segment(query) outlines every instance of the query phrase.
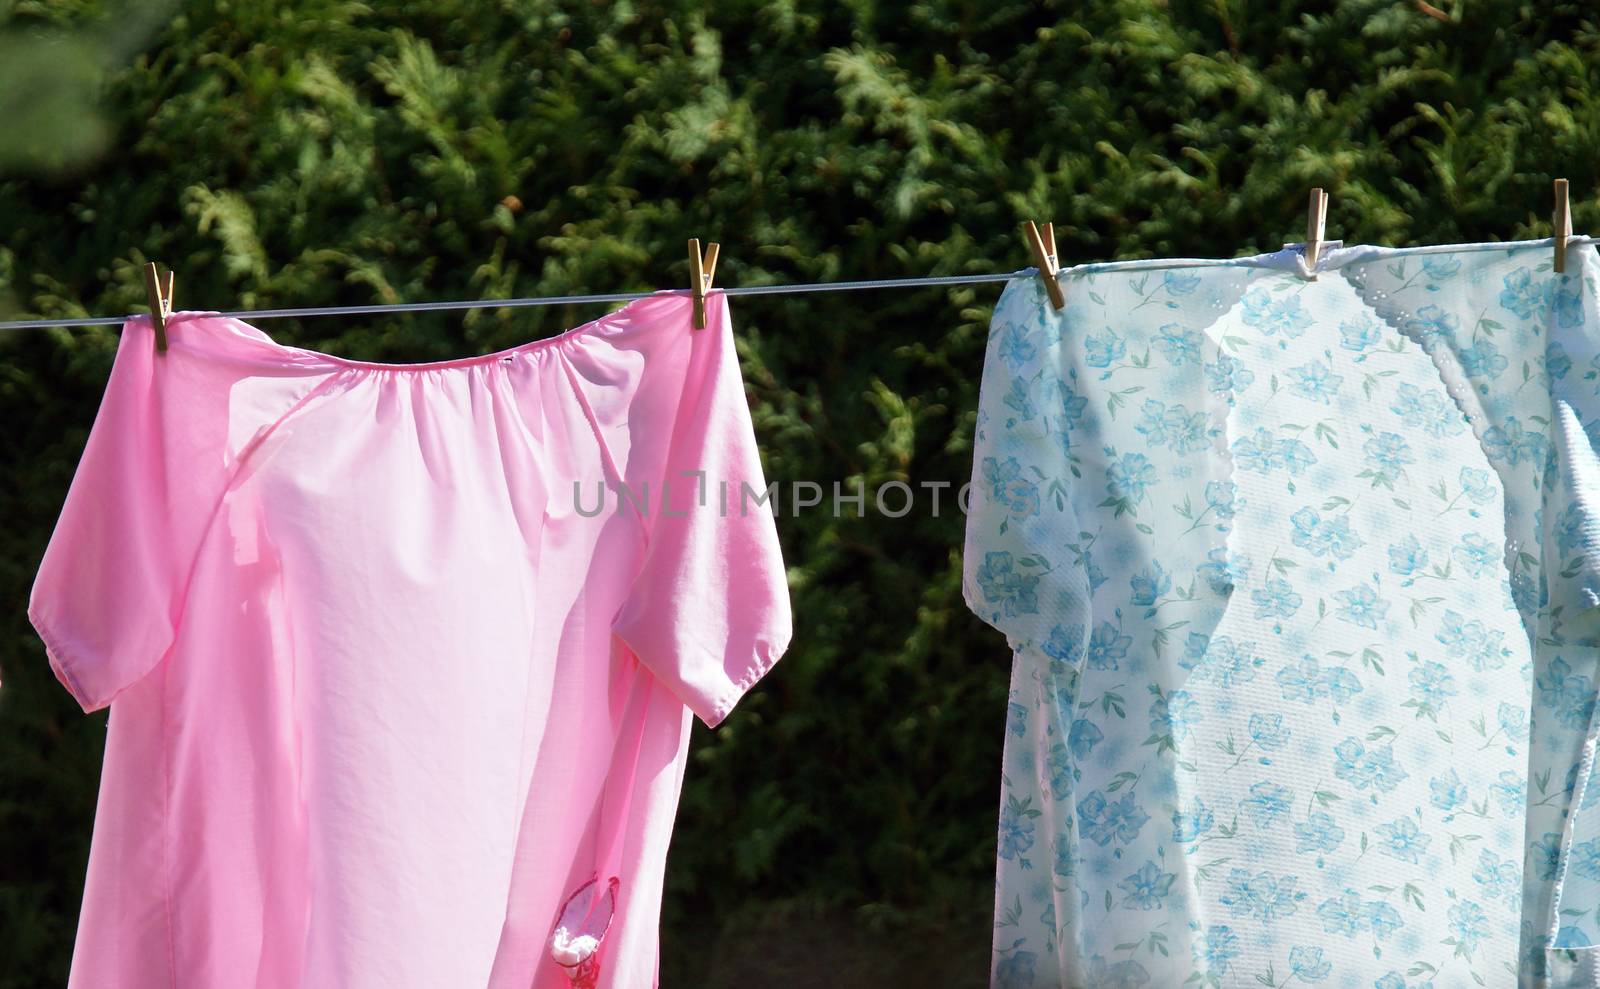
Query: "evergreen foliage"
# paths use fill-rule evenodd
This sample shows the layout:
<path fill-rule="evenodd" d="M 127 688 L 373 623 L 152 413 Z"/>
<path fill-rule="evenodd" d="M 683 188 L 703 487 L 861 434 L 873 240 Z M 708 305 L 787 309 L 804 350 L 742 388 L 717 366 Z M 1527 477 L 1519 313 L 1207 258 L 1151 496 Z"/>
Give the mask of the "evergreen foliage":
<path fill-rule="evenodd" d="M 722 242 L 721 286 L 1001 271 L 1028 264 L 1018 221 L 1053 218 L 1065 264 L 1119 257 L 1240 255 L 1301 238 L 1307 189 L 1330 190 L 1329 235 L 1353 243 L 1418 244 L 1549 236 L 1550 178 L 1571 177 L 1577 230 L 1600 221 L 1600 27 L 1589 3 L 1509 0 L 1161 0 L 694 3 L 208 0 L 158 5 L 0 0 L 0 318 L 142 312 L 141 262 L 153 257 L 174 268 L 179 309 L 231 309 L 639 290 L 686 285 L 686 238 Z M 984 984 L 991 927 L 994 827 L 1009 664 L 1005 643 L 967 614 L 958 589 L 963 520 L 946 499 L 935 518 L 926 488 L 905 518 L 878 515 L 869 494 L 885 482 L 966 481 L 982 345 L 997 286 L 733 300 L 736 332 L 769 479 L 867 488 L 867 517 L 815 509 L 780 519 L 798 626 L 789 655 L 719 731 L 697 729 L 668 871 L 661 981 L 669 986 L 972 986 Z M 23 613 L 27 590 L 97 406 L 116 331 L 21 331 L 0 337 L 0 672 L 0 989 L 63 984 L 72 947 L 106 719 L 81 716 L 54 681 Z M 505 348 L 600 315 L 594 306 L 263 323 L 281 341 L 367 360 L 427 361 Z"/>

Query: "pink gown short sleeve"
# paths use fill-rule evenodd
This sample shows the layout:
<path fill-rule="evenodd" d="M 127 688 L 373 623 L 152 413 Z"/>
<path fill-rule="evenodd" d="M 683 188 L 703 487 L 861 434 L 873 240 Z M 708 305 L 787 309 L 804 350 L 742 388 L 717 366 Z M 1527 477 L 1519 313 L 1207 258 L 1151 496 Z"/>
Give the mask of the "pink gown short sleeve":
<path fill-rule="evenodd" d="M 665 863 L 694 714 L 714 726 L 785 651 L 792 624 L 775 522 L 768 506 L 739 511 L 739 489 L 766 492 L 723 296 L 712 295 L 708 328 L 693 330 L 687 293 L 657 293 L 559 336 L 481 357 L 406 366 L 355 361 L 279 344 L 248 323 L 211 313 L 178 313 L 168 320 L 169 352 L 156 356 L 147 318 L 127 322 L 98 416 L 33 588 L 28 611 L 57 675 L 86 712 L 110 706 L 107 747 L 70 986 L 120 989 L 181 986 L 634 989 L 655 984 Z"/>
<path fill-rule="evenodd" d="M 791 628 L 787 590 L 774 521 L 728 326 L 725 297 L 710 328 L 691 335 L 686 350 L 682 392 L 665 446 L 665 469 L 650 490 L 647 549 L 614 630 L 660 680 L 709 726 L 715 727 L 786 649 Z"/>
<path fill-rule="evenodd" d="M 116 695 L 148 673 L 170 648 L 181 613 L 188 570 L 224 482 L 226 374 L 177 356 L 159 375 L 147 324 L 135 321 L 123 333 L 99 410 L 32 591 L 29 610 L 57 676 L 87 713 L 108 706 Z"/>

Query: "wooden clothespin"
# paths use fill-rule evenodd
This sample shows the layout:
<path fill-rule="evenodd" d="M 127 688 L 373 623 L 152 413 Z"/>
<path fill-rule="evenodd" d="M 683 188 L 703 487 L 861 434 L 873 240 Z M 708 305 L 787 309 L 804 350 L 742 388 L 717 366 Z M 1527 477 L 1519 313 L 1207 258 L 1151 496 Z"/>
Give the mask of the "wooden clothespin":
<path fill-rule="evenodd" d="M 1046 222 L 1041 230 L 1032 220 L 1024 222 L 1023 227 L 1035 264 L 1043 281 L 1053 308 L 1058 311 L 1065 307 L 1065 296 L 1058 279 L 1060 269 L 1052 223 Z"/>
<path fill-rule="evenodd" d="M 166 319 L 173 311 L 172 307 L 174 276 L 170 268 L 162 278 L 155 262 L 147 262 L 144 271 L 148 299 L 156 340 L 156 351 L 164 354 L 167 350 Z"/>
<path fill-rule="evenodd" d="M 1307 268 L 1313 272 L 1318 262 L 1325 238 L 1326 216 L 1329 197 L 1321 188 L 1312 188 L 1309 198 L 1306 241 L 1304 248 L 1304 256 Z"/>
<path fill-rule="evenodd" d="M 1553 222 L 1554 244 L 1554 272 L 1564 274 L 1566 267 L 1567 243 L 1573 232 L 1570 212 L 1568 179 L 1563 178 L 1554 179 L 1554 207 Z"/>
<path fill-rule="evenodd" d="M 706 293 L 712 288 L 719 250 L 719 244 L 711 241 L 702 257 L 700 242 L 696 237 L 688 241 L 688 250 L 690 265 L 691 292 L 694 300 L 693 324 L 695 329 L 704 329 L 707 321 L 705 303 Z"/>

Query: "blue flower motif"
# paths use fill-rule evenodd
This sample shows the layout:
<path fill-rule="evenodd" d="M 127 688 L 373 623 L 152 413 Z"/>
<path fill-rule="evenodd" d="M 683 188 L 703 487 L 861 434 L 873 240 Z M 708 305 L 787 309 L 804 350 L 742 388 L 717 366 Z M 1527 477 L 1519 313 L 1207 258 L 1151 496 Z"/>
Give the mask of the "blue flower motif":
<path fill-rule="evenodd" d="M 1091 989 L 1142 989 L 1150 984 L 1150 976 L 1146 969 L 1135 960 L 1129 959 L 1107 965 L 1104 958 L 1095 954 L 1090 960 L 1088 978 Z"/>
<path fill-rule="evenodd" d="M 1316 947 L 1294 946 L 1290 950 L 1289 961 L 1291 974 L 1303 982 L 1310 983 L 1324 981 L 1332 972 L 1332 963 L 1324 959 L 1323 949 Z"/>
<path fill-rule="evenodd" d="M 1524 779 L 1514 771 L 1504 769 L 1498 776 L 1496 783 L 1490 785 L 1489 791 L 1506 815 L 1514 816 L 1522 814 L 1526 799 L 1526 784 Z"/>
<path fill-rule="evenodd" d="M 1477 866 L 1473 873 L 1473 879 L 1483 887 L 1484 895 L 1492 899 L 1502 899 L 1515 908 L 1520 902 L 1522 895 L 1522 871 L 1519 864 L 1510 859 L 1502 859 L 1491 850 L 1485 849 L 1480 852 Z"/>
<path fill-rule="evenodd" d="M 997 352 L 1001 359 L 1014 374 L 1020 367 L 1030 362 L 1037 356 L 1038 348 L 1034 345 L 1027 327 L 1016 323 L 1008 323 L 1001 334 L 1001 342 Z"/>
<path fill-rule="evenodd" d="M 1380 901 L 1364 903 L 1354 889 L 1346 889 L 1341 896 L 1330 898 L 1319 905 L 1317 912 L 1323 923 L 1325 932 L 1344 935 L 1353 939 L 1361 931 L 1370 930 L 1376 939 L 1381 941 L 1403 925 L 1402 917 L 1392 907 Z"/>
<path fill-rule="evenodd" d="M 1422 570 L 1426 567 L 1428 555 L 1422 548 L 1415 535 L 1408 535 L 1400 541 L 1391 545 L 1388 551 L 1390 571 L 1405 577 Z"/>
<path fill-rule="evenodd" d="M 1020 738 L 1026 734 L 1028 709 L 1016 702 L 1009 702 L 1007 720 L 1009 733 Z"/>
<path fill-rule="evenodd" d="M 1252 785 L 1249 789 L 1251 796 L 1239 803 L 1241 809 L 1247 811 L 1257 827 L 1267 830 L 1288 814 L 1294 793 L 1286 787 L 1265 780 Z"/>
<path fill-rule="evenodd" d="M 1157 483 L 1156 470 L 1144 454 L 1128 453 L 1123 455 L 1106 469 L 1107 489 L 1113 499 L 1125 499 L 1131 503 L 1136 504 L 1143 500 L 1148 488 Z"/>
<path fill-rule="evenodd" d="M 1210 646 L 1211 639 L 1209 634 L 1202 632 L 1192 631 L 1186 636 L 1184 656 L 1178 660 L 1178 664 L 1182 669 L 1190 670 L 1203 661 Z"/>
<path fill-rule="evenodd" d="M 1422 274 L 1425 280 L 1425 289 L 1431 292 L 1440 290 L 1441 283 L 1450 280 L 1460 270 L 1462 263 L 1459 259 L 1449 256 L 1439 256 L 1425 259 L 1422 265 Z"/>
<path fill-rule="evenodd" d="M 1404 321 L 1402 327 L 1426 348 L 1431 347 L 1440 336 L 1453 336 L 1457 330 L 1459 325 L 1457 317 L 1435 305 L 1428 305 L 1419 308 L 1412 317 Z"/>
<path fill-rule="evenodd" d="M 1036 956 L 1033 952 L 1017 950 L 1001 958 L 996 965 L 993 980 L 994 989 L 1030 989 L 1034 985 L 1036 966 Z"/>
<path fill-rule="evenodd" d="M 1103 335 L 1090 333 L 1084 337 L 1085 362 L 1089 367 L 1105 368 L 1123 358 L 1126 352 L 1126 344 L 1114 331 L 1107 329 Z"/>
<path fill-rule="evenodd" d="M 1082 552 L 1082 565 L 1088 579 L 1091 595 L 1109 579 L 1095 560 L 1092 548 L 1085 547 Z"/>
<path fill-rule="evenodd" d="M 1207 382 L 1209 392 L 1227 395 L 1231 393 L 1242 393 L 1255 379 L 1254 373 L 1240 361 L 1224 353 L 1218 353 L 1216 361 L 1204 365 L 1204 372 Z M 1228 402 L 1232 403 L 1231 394 Z"/>
<path fill-rule="evenodd" d="M 1170 294 L 1176 296 L 1185 296 L 1190 294 L 1199 286 L 1201 278 L 1198 273 L 1179 270 L 1167 270 L 1163 276 L 1163 285 Z"/>
<path fill-rule="evenodd" d="M 1197 572 L 1212 590 L 1219 594 L 1228 593 L 1237 583 L 1247 579 L 1250 562 L 1248 555 L 1236 554 L 1231 559 L 1227 547 L 1219 546 L 1209 551 L 1205 562 L 1197 566 Z"/>
<path fill-rule="evenodd" d="M 1172 583 L 1171 578 L 1158 561 L 1154 561 L 1151 567 L 1140 572 L 1131 578 L 1130 583 L 1132 592 L 1131 603 L 1137 606 L 1151 606 L 1163 595 L 1171 590 Z"/>
<path fill-rule="evenodd" d="M 1588 936 L 1580 927 L 1572 925 L 1562 925 L 1558 930 L 1554 939 L 1549 942 L 1548 947 L 1575 948 L 1587 948 L 1593 946 Z"/>
<path fill-rule="evenodd" d="M 1248 731 L 1255 744 L 1262 749 L 1270 751 L 1280 749 L 1288 743 L 1290 736 L 1290 729 L 1283 724 L 1283 716 L 1278 713 L 1257 713 L 1250 716 L 1248 724 Z"/>
<path fill-rule="evenodd" d="M 1214 824 L 1214 814 L 1197 797 L 1193 809 L 1187 812 L 1175 811 L 1173 815 L 1173 841 L 1186 844 L 1194 841 L 1211 830 Z"/>
<path fill-rule="evenodd" d="M 1343 934 L 1348 937 L 1352 938 L 1367 926 L 1367 914 L 1358 894 L 1352 890 L 1346 889 L 1342 896 L 1330 898 L 1319 905 L 1316 912 L 1322 920 L 1325 932 L 1331 934 Z"/>
<path fill-rule="evenodd" d="M 1571 369 L 1572 365 L 1571 359 L 1560 342 L 1552 340 L 1547 345 L 1545 354 L 1542 361 L 1546 373 L 1551 381 L 1561 381 Z"/>
<path fill-rule="evenodd" d="M 1571 870 L 1577 875 L 1587 879 L 1600 881 L 1600 838 L 1575 844 L 1571 848 Z"/>
<path fill-rule="evenodd" d="M 1417 864 L 1431 842 L 1431 837 L 1421 833 L 1415 821 L 1407 816 L 1378 826 L 1376 830 L 1383 842 L 1379 850 L 1384 854 L 1408 863 Z"/>
<path fill-rule="evenodd" d="M 1266 429 L 1259 427 L 1253 435 L 1236 440 L 1231 449 L 1235 465 L 1240 469 L 1268 475 L 1276 469 L 1286 469 L 1291 476 L 1297 476 L 1309 466 L 1318 462 L 1314 453 L 1302 441 L 1291 439 L 1278 440 Z"/>
<path fill-rule="evenodd" d="M 1484 504 L 1494 499 L 1495 491 L 1492 472 L 1486 470 L 1462 466 L 1459 477 L 1459 481 L 1464 495 L 1477 504 Z"/>
<path fill-rule="evenodd" d="M 1286 373 L 1291 379 L 1291 388 L 1298 396 L 1326 405 L 1331 404 L 1331 400 L 1337 393 L 1344 377 L 1333 374 L 1330 365 L 1320 361 L 1313 361 L 1303 365 L 1289 369 Z"/>
<path fill-rule="evenodd" d="M 1191 944 L 1192 955 L 1197 965 L 1201 966 L 1207 976 L 1222 976 L 1229 971 L 1232 959 L 1239 955 L 1238 939 L 1227 925 L 1212 925 L 1202 933 L 1197 930 Z"/>
<path fill-rule="evenodd" d="M 1012 797 L 1002 810 L 999 829 L 999 853 L 1002 858 L 1010 860 L 1020 853 L 1025 852 L 1034 844 L 1034 824 L 1029 813 L 1026 801 L 1019 802 Z"/>
<path fill-rule="evenodd" d="M 1236 511 L 1236 485 L 1231 481 L 1211 481 L 1206 484 L 1204 492 L 1208 508 L 1218 519 L 1225 520 L 1233 518 Z"/>
<path fill-rule="evenodd" d="M 1466 659 L 1474 670 L 1480 672 L 1503 667 L 1510 650 L 1502 644 L 1504 630 L 1490 630 L 1479 620 L 1467 620 L 1458 612 L 1447 608 L 1441 620 L 1441 626 L 1435 636 L 1436 640 L 1445 645 L 1447 657 Z"/>
<path fill-rule="evenodd" d="M 1376 940 L 1382 940 L 1389 934 L 1403 926 L 1402 918 L 1394 908 L 1382 902 L 1367 903 L 1367 921 Z"/>
<path fill-rule="evenodd" d="M 1078 395 L 1071 386 L 1064 381 L 1060 381 L 1057 385 L 1061 423 L 1061 429 L 1069 430 L 1079 425 L 1088 401 L 1087 397 Z"/>
<path fill-rule="evenodd" d="M 1541 709 L 1555 713 L 1561 724 L 1571 729 L 1585 729 L 1590 722 L 1595 702 L 1593 683 L 1588 677 L 1574 674 L 1566 660 L 1558 654 L 1541 674 L 1536 672 L 1535 683 Z"/>
<path fill-rule="evenodd" d="M 1073 782 L 1073 765 L 1068 753 L 1067 746 L 1058 740 L 1051 745 L 1047 765 L 1049 774 L 1048 783 L 1052 797 L 1056 800 L 1063 800 L 1070 794 Z"/>
<path fill-rule="evenodd" d="M 1304 655 L 1299 663 L 1286 666 L 1275 675 L 1285 700 L 1299 700 L 1311 705 L 1317 697 L 1331 697 L 1336 704 L 1346 703 L 1353 695 L 1363 690 L 1358 677 L 1342 667 L 1323 668 L 1314 656 Z"/>
<path fill-rule="evenodd" d="M 1515 608 L 1527 615 L 1543 604 L 1543 590 L 1535 585 L 1532 575 L 1526 570 L 1519 569 L 1510 574 L 1510 593 Z"/>
<path fill-rule="evenodd" d="M 1356 737 L 1348 737 L 1335 747 L 1335 777 L 1349 781 L 1356 791 L 1363 790 L 1370 786 L 1378 791 L 1390 792 L 1410 775 L 1394 761 L 1392 745 L 1375 746 L 1369 751 Z"/>
<path fill-rule="evenodd" d="M 1083 640 L 1084 627 L 1080 623 L 1065 627 L 1057 623 L 1054 625 L 1046 642 L 1041 646 L 1041 650 L 1053 660 L 1075 666 L 1083 653 Z"/>
<path fill-rule="evenodd" d="M 1581 326 L 1584 321 L 1584 314 L 1581 293 L 1576 289 L 1560 288 L 1555 292 L 1554 307 L 1558 326 L 1565 328 Z"/>
<path fill-rule="evenodd" d="M 1571 503 L 1564 507 L 1552 524 L 1557 538 L 1557 547 L 1560 554 L 1564 559 L 1571 556 L 1574 550 L 1582 545 L 1582 512 L 1577 503 Z"/>
<path fill-rule="evenodd" d="M 1164 354 L 1171 366 L 1181 366 L 1187 363 L 1200 363 L 1201 336 L 1199 332 L 1173 323 L 1160 327 L 1152 345 Z"/>
<path fill-rule="evenodd" d="M 1004 504 L 1011 518 L 1020 521 L 1039 513 L 1040 497 L 1038 487 L 1034 483 L 1021 479 L 1010 481 L 996 500 Z"/>
<path fill-rule="evenodd" d="M 1079 861 L 1075 855 L 1073 843 L 1065 840 L 1058 840 L 1054 846 L 1054 852 L 1053 873 L 1058 876 L 1071 877 L 1077 874 Z"/>
<path fill-rule="evenodd" d="M 1037 412 L 1027 383 L 1021 377 L 1013 379 L 1011 386 L 1003 400 L 1003 404 L 1017 412 L 1017 419 L 1021 421 L 1028 421 L 1033 419 Z"/>
<path fill-rule="evenodd" d="M 1142 419 L 1135 425 L 1135 430 L 1145 435 L 1148 445 L 1156 447 L 1163 446 L 1167 443 L 1166 427 L 1164 421 L 1166 410 L 1165 403 L 1152 399 L 1146 399 L 1141 406 Z"/>
<path fill-rule="evenodd" d="M 1119 668 L 1119 660 L 1125 657 L 1127 648 L 1132 641 L 1131 636 L 1121 635 L 1119 628 L 1108 621 L 1102 621 L 1092 634 L 1087 653 L 1087 664 L 1091 669 L 1107 670 L 1115 670 Z"/>
<path fill-rule="evenodd" d="M 1202 720 L 1199 706 L 1185 690 L 1174 690 L 1154 702 L 1150 709 L 1151 731 L 1159 735 L 1169 735 L 1175 740 L 1182 740 L 1188 736 L 1191 726 Z"/>
<path fill-rule="evenodd" d="M 1279 333 L 1288 338 L 1297 338 L 1314 322 L 1302 309 L 1299 295 L 1287 295 L 1274 300 L 1265 289 L 1257 288 L 1247 293 L 1241 301 L 1243 323 L 1248 326 L 1258 328 L 1265 337 Z"/>
<path fill-rule="evenodd" d="M 1341 348 L 1359 353 L 1378 345 L 1380 338 L 1380 325 L 1368 316 L 1363 315 L 1351 320 L 1346 320 L 1340 324 Z"/>
<path fill-rule="evenodd" d="M 1316 558 L 1331 554 L 1336 559 L 1342 560 L 1351 558 L 1364 541 L 1350 529 L 1350 516 L 1343 515 L 1335 519 L 1324 521 L 1318 512 L 1308 507 L 1302 507 L 1289 517 L 1293 528 L 1292 543 L 1306 549 Z"/>
<path fill-rule="evenodd" d="M 1080 759 L 1086 758 L 1103 738 L 1103 732 L 1094 723 L 1082 718 L 1073 721 L 1068 738 L 1068 745 L 1073 755 Z"/>
<path fill-rule="evenodd" d="M 1490 542 L 1482 536 L 1475 533 L 1463 534 L 1461 543 L 1452 548 L 1452 554 L 1467 572 L 1470 577 L 1477 578 L 1482 576 L 1487 572 L 1497 571 L 1500 566 L 1500 554 Z"/>
<path fill-rule="evenodd" d="M 1533 283 L 1531 269 L 1523 267 L 1506 275 L 1503 280 L 1503 289 L 1499 297 L 1499 304 L 1506 310 L 1523 319 L 1529 319 L 1538 311 L 1549 305 L 1553 294 L 1554 286 L 1548 282 Z"/>
<path fill-rule="evenodd" d="M 1363 449 L 1374 473 L 1390 481 L 1398 479 L 1403 472 L 1405 464 L 1416 462 L 1411 449 L 1401 436 L 1392 432 L 1384 432 L 1364 442 Z"/>
<path fill-rule="evenodd" d="M 1038 610 L 1036 592 L 1039 576 L 1021 574 L 1014 570 L 1011 553 L 1002 551 L 986 552 L 984 562 L 976 573 L 976 579 L 987 603 L 1000 603 L 1004 615 L 1014 617 L 1020 614 L 1036 614 Z"/>
<path fill-rule="evenodd" d="M 1418 665 L 1409 672 L 1408 677 L 1411 686 L 1413 701 L 1436 709 L 1450 697 L 1458 693 L 1454 678 L 1442 664 L 1429 661 Z"/>
<path fill-rule="evenodd" d="M 1229 906 L 1235 917 L 1249 916 L 1262 921 L 1270 921 L 1295 913 L 1301 900 L 1305 899 L 1307 894 L 1297 889 L 1298 878 L 1292 875 L 1274 876 L 1265 870 L 1253 876 L 1246 870 L 1235 868 L 1228 874 L 1226 891 L 1218 898 L 1220 902 Z"/>
<path fill-rule="evenodd" d="M 1600 804 L 1600 760 L 1595 760 L 1591 766 L 1590 772 L 1580 803 L 1580 809 L 1586 810 Z M 1576 779 L 1578 766 L 1574 766 L 1569 769 L 1569 779 L 1564 789 L 1569 795 L 1573 793 L 1577 783 Z"/>
<path fill-rule="evenodd" d="M 1280 577 L 1271 577 L 1266 580 L 1263 586 L 1252 590 L 1251 595 L 1256 607 L 1254 614 L 1255 618 L 1274 617 L 1291 617 L 1297 612 L 1303 602 L 1302 596 L 1295 592 L 1287 580 Z"/>
<path fill-rule="evenodd" d="M 1021 466 L 1015 457 L 1008 457 L 1001 461 L 994 457 L 985 457 L 982 462 L 980 472 L 994 499 L 1002 499 L 1007 486 L 1021 476 Z"/>
<path fill-rule="evenodd" d="M 1431 980 L 1426 982 L 1416 983 L 1408 987 L 1403 976 L 1397 971 L 1391 971 L 1378 979 L 1374 984 L 1375 989 L 1433 989 L 1434 984 Z M 1541 950 L 1541 960 L 1543 955 Z"/>
<path fill-rule="evenodd" d="M 1343 667 L 1330 667 L 1322 673 L 1321 687 L 1336 705 L 1346 703 L 1357 693 L 1361 692 L 1363 688 L 1357 676 Z"/>
<path fill-rule="evenodd" d="M 1168 409 L 1163 418 L 1163 425 L 1170 449 L 1175 453 L 1182 455 L 1203 449 L 1207 446 L 1210 433 L 1207 428 L 1204 414 L 1198 412 L 1190 414 L 1183 405 L 1175 405 Z"/>
<path fill-rule="evenodd" d="M 1459 951 L 1470 959 L 1477 947 L 1480 940 L 1489 934 L 1489 925 L 1487 916 L 1479 905 L 1471 901 L 1463 901 L 1448 909 L 1447 915 L 1450 921 L 1449 929 L 1456 940 Z"/>
<path fill-rule="evenodd" d="M 1526 740 L 1529 728 L 1528 723 L 1528 712 L 1526 708 L 1503 702 L 1497 707 L 1497 722 L 1501 728 L 1512 741 L 1521 741 Z"/>
<path fill-rule="evenodd" d="M 1430 804 L 1444 811 L 1451 811 L 1465 803 L 1468 798 L 1467 790 L 1456 771 L 1453 767 L 1444 775 L 1430 778 L 1430 787 L 1431 793 Z"/>
<path fill-rule="evenodd" d="M 1305 822 L 1294 824 L 1294 830 L 1298 838 L 1295 850 L 1300 853 L 1311 852 L 1331 852 L 1337 849 L 1344 839 L 1346 833 L 1336 823 L 1332 816 L 1324 812 L 1316 812 L 1309 815 Z"/>
<path fill-rule="evenodd" d="M 1082 835 L 1103 848 L 1115 840 L 1127 845 L 1136 839 L 1148 816 L 1136 802 L 1134 794 L 1130 792 L 1123 795 L 1120 800 L 1107 801 L 1104 794 L 1095 789 L 1077 804 L 1078 815 L 1082 824 Z"/>
<path fill-rule="evenodd" d="M 1543 460 L 1548 450 L 1548 439 L 1537 431 L 1524 430 L 1516 416 L 1507 416 L 1503 425 L 1496 425 L 1486 430 L 1483 439 L 1483 446 L 1488 457 L 1493 461 L 1502 461 L 1512 467 L 1526 461 L 1537 463 Z"/>
<path fill-rule="evenodd" d="M 1173 873 L 1162 872 L 1153 861 L 1147 860 L 1144 866 L 1117 884 L 1127 894 L 1122 901 L 1123 906 L 1149 911 L 1161 908 L 1176 877 Z"/>
<path fill-rule="evenodd" d="M 1397 398 L 1391 408 L 1407 426 L 1421 429 L 1428 435 L 1436 438 L 1461 434 L 1466 428 L 1466 420 L 1462 412 L 1448 399 L 1434 391 L 1424 392 L 1414 384 L 1401 384 L 1397 390 Z"/>
<path fill-rule="evenodd" d="M 1470 378 L 1483 378 L 1492 380 L 1498 377 L 1508 366 L 1508 360 L 1499 353 L 1498 349 L 1490 340 L 1482 339 L 1472 346 L 1459 351 L 1459 360 L 1464 373 Z"/>
<path fill-rule="evenodd" d="M 1371 629 L 1377 629 L 1379 620 L 1384 617 L 1390 606 L 1390 601 L 1380 599 L 1375 588 L 1362 583 L 1356 587 L 1335 593 L 1334 597 L 1340 603 L 1337 613 L 1341 619 L 1355 625 Z"/>
<path fill-rule="evenodd" d="M 1253 680 L 1255 676 L 1255 669 L 1266 662 L 1254 654 L 1254 644 L 1250 642 L 1236 643 L 1230 636 L 1220 635 L 1200 643 L 1192 637 L 1189 641 L 1190 647 L 1200 644 L 1201 652 L 1189 665 L 1193 667 L 1195 680 L 1201 682 L 1211 682 L 1224 687 L 1228 687 Z"/>
<path fill-rule="evenodd" d="M 1600 804 L 1600 761 L 1592 765 L 1578 809 L 1586 810 Z M 1564 792 L 1566 796 L 1572 797 L 1578 784 L 1579 764 L 1572 764 L 1565 775 Z"/>

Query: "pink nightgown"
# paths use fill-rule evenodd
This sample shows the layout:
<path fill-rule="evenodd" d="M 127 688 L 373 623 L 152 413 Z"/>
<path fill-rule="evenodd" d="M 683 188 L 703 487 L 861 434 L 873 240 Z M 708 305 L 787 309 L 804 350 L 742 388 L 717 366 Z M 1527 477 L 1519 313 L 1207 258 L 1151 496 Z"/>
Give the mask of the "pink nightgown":
<path fill-rule="evenodd" d="M 707 329 L 692 329 L 688 293 L 664 291 L 554 338 L 481 357 L 411 366 L 358 362 L 282 345 L 240 320 L 192 312 L 170 318 L 170 352 L 157 356 L 147 317 L 128 321 L 99 414 L 35 584 L 29 610 L 57 675 L 87 712 L 111 705 L 108 742 L 71 984 L 76 987 L 646 987 L 655 983 L 664 866 L 693 714 L 714 727 L 787 647 L 792 626 L 780 550 L 733 348 L 725 295 L 709 296 Z"/>

